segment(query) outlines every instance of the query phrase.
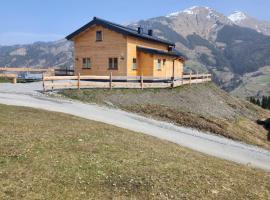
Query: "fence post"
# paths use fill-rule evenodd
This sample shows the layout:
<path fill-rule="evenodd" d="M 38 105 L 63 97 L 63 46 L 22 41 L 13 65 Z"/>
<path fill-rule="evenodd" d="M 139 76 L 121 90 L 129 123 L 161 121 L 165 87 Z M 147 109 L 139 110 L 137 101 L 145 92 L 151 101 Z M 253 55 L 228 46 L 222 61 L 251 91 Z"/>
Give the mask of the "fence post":
<path fill-rule="evenodd" d="M 196 84 L 198 84 L 199 80 L 199 74 L 197 70 L 196 74 L 197 72 L 196 77 Z"/>
<path fill-rule="evenodd" d="M 42 76 L 43 88 L 43 92 L 46 92 L 45 83 L 45 73 L 43 71 Z"/>
<path fill-rule="evenodd" d="M 182 71 L 182 85 L 184 85 L 184 73 Z"/>
<path fill-rule="evenodd" d="M 171 77 L 171 82 L 172 80 L 171 87 L 172 88 L 174 88 L 174 77 Z"/>
<path fill-rule="evenodd" d="M 80 73 L 78 73 L 78 80 L 77 87 L 78 85 L 78 90 L 80 90 Z"/>
<path fill-rule="evenodd" d="M 192 77 L 192 72 L 190 72 L 190 74 L 189 85 L 191 85 Z"/>
<path fill-rule="evenodd" d="M 13 80 L 13 84 L 16 84 L 17 82 L 17 77 L 14 77 Z"/>
<path fill-rule="evenodd" d="M 110 72 L 110 76 L 109 78 L 110 80 L 109 81 L 109 86 L 111 91 L 112 89 L 112 72 Z"/>
<path fill-rule="evenodd" d="M 140 79 L 141 87 L 142 91 L 144 89 L 143 84 L 143 73 L 142 72 Z"/>

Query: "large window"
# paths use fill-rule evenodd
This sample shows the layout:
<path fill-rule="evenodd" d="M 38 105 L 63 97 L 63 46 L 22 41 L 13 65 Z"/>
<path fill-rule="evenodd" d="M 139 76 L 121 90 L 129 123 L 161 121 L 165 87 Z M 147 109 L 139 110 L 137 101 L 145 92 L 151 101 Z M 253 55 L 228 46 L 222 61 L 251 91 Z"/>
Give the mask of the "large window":
<path fill-rule="evenodd" d="M 91 59 L 89 58 L 83 58 L 82 61 L 82 65 L 83 69 L 91 69 Z"/>
<path fill-rule="evenodd" d="M 96 31 L 96 41 L 102 41 L 103 39 L 103 35 L 102 31 Z"/>
<path fill-rule="evenodd" d="M 109 58 L 109 69 L 112 70 L 117 70 L 118 68 L 118 58 Z"/>
<path fill-rule="evenodd" d="M 158 59 L 157 62 L 157 70 L 161 70 L 161 59 Z"/>
<path fill-rule="evenodd" d="M 133 58 L 132 68 L 133 70 L 137 70 L 137 59 L 135 58 Z"/>

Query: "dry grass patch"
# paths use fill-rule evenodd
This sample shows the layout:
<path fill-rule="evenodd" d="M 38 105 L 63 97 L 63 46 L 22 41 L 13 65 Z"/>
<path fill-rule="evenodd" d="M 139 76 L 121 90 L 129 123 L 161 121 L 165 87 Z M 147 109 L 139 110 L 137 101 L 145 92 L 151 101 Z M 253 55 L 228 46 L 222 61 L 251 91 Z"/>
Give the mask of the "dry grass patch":
<path fill-rule="evenodd" d="M 215 84 L 203 84 L 181 87 L 173 89 L 154 89 L 138 90 L 122 89 L 107 90 L 93 89 L 77 91 L 78 90 L 64 90 L 59 93 L 63 95 L 78 100 L 112 106 L 158 119 L 172 122 L 183 126 L 192 127 L 200 130 L 207 131 L 240 141 L 270 149 L 270 143 L 268 139 L 268 131 L 256 123 L 257 119 L 270 118 L 270 112 L 262 109 L 245 101 L 235 98 L 231 96 L 214 85 Z"/>
<path fill-rule="evenodd" d="M 148 136 L 107 125 L 63 114 L 18 107 L 0 105 L 0 199 L 128 199 L 266 199 L 270 199 L 270 174 L 262 171 L 210 157 Z"/>

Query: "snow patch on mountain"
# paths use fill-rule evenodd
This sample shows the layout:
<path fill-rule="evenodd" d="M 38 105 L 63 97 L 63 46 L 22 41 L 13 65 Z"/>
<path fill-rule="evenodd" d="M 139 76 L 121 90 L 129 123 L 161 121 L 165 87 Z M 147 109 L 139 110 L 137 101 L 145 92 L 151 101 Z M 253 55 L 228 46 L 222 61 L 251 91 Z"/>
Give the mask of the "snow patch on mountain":
<path fill-rule="evenodd" d="M 236 11 L 228 17 L 232 22 L 237 23 L 242 21 L 246 19 L 247 17 L 248 16 L 244 13 L 240 11 Z"/>
<path fill-rule="evenodd" d="M 210 19 L 208 20 L 213 19 L 217 19 L 220 17 L 214 13 L 213 10 L 210 10 L 209 14 L 207 15 L 207 19 Z"/>
<path fill-rule="evenodd" d="M 191 7 L 187 9 L 180 11 L 174 12 L 167 15 L 166 17 L 170 18 L 171 17 L 175 17 L 181 14 L 185 14 L 192 15 L 197 14 L 199 9 L 201 8 L 206 9 L 210 11 L 213 10 L 208 7 L 192 6 L 194 7 Z"/>

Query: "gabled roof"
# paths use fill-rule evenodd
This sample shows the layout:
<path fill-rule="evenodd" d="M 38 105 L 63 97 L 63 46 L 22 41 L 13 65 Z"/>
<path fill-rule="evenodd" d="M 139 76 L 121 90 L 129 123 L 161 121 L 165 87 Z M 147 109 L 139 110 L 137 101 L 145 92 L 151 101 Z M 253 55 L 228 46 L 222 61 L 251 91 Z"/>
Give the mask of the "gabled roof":
<path fill-rule="evenodd" d="M 72 39 L 79 34 L 84 31 L 91 27 L 93 25 L 100 25 L 104 27 L 112 30 L 121 34 L 135 37 L 147 40 L 164 44 L 171 46 L 175 46 L 175 44 L 171 42 L 143 33 L 139 34 L 137 30 L 124 26 L 107 21 L 96 17 L 94 17 L 92 21 L 82 27 L 69 35 L 65 38 L 68 40 L 70 40 Z"/>
<path fill-rule="evenodd" d="M 178 51 L 174 49 L 172 50 L 174 51 L 164 51 L 148 48 L 137 46 L 137 51 L 151 54 L 162 55 L 174 57 L 179 58 L 185 60 L 187 59 L 186 56 L 185 56 L 181 53 Z"/>

